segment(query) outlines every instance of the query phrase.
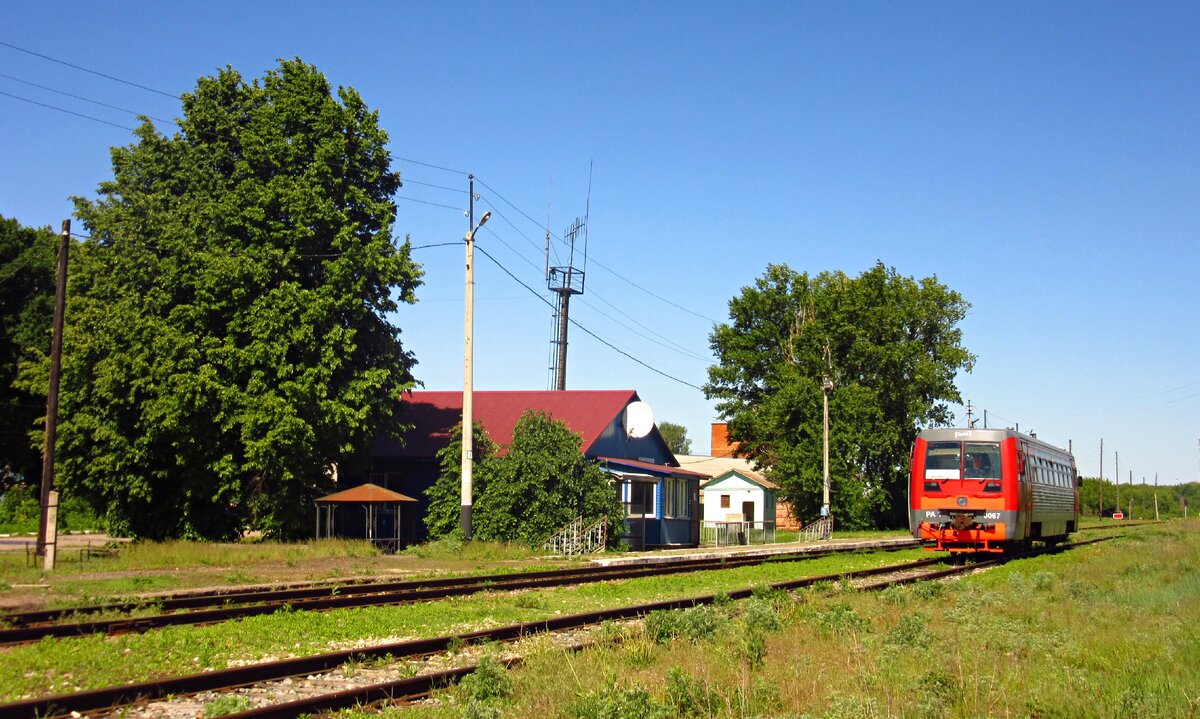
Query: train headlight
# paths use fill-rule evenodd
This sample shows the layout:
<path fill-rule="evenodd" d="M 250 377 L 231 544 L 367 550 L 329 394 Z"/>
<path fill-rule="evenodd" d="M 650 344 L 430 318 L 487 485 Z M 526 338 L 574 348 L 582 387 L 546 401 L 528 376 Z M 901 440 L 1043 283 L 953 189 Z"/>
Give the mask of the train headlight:
<path fill-rule="evenodd" d="M 956 501 L 957 501 L 958 506 L 963 507 L 967 506 L 967 497 L 963 496 L 959 496 Z"/>

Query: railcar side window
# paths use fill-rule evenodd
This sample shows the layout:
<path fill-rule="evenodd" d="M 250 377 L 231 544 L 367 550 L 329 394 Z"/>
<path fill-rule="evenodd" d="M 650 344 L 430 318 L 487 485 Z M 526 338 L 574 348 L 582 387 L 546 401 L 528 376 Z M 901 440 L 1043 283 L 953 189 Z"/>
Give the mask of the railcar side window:
<path fill-rule="evenodd" d="M 964 443 L 964 461 L 965 479 L 1001 479 L 1000 447 L 997 443 Z"/>
<path fill-rule="evenodd" d="M 961 443 L 957 442 L 928 442 L 925 459 L 926 479 L 959 479 L 961 475 Z"/>

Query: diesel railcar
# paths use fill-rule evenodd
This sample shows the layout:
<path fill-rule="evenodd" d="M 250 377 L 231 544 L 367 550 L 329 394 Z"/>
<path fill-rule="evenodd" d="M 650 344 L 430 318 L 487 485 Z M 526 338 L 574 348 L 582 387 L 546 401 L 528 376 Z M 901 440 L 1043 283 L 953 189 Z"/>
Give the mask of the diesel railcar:
<path fill-rule="evenodd" d="M 1007 429 L 939 428 L 921 431 L 913 444 L 909 490 L 910 528 L 915 538 L 926 541 L 926 548 L 954 552 L 1000 552 L 1030 545 L 1035 540 L 1055 545 L 1078 527 L 1080 506 L 1079 489 L 1081 483 L 1072 454 L 1029 435 Z"/>

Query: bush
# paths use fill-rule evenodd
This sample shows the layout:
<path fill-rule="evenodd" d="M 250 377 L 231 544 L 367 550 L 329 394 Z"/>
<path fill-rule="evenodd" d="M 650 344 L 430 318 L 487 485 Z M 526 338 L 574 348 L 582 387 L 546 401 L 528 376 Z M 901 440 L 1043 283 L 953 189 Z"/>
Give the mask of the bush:
<path fill-rule="evenodd" d="M 484 703 L 509 696 L 513 689 L 512 681 L 504 664 L 491 657 L 484 656 L 478 663 L 475 671 L 463 678 L 461 682 L 462 687 L 471 701 Z"/>

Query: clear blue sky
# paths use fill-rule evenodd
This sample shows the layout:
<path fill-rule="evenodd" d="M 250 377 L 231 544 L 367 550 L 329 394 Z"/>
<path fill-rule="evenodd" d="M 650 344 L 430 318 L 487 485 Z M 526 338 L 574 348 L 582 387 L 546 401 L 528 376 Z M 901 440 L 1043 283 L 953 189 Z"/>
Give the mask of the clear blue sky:
<path fill-rule="evenodd" d="M 572 316 L 597 335 L 664 373 L 696 386 L 705 382 L 711 324 L 726 318 L 727 301 L 777 261 L 801 271 L 859 273 L 878 260 L 916 278 L 935 274 L 974 305 L 963 326 L 966 346 L 980 358 L 958 385 L 993 424 L 1017 424 L 1059 444 L 1072 440 L 1083 473 L 1096 475 L 1103 436 L 1107 478 L 1119 451 L 1122 480 L 1196 481 L 1200 465 L 1200 288 L 1200 44 L 1200 3 L 556 3 L 54 3 L 7 3 L 0 41 L 172 94 L 191 90 L 197 77 L 229 65 L 254 78 L 284 57 L 300 57 L 322 69 L 334 84 L 353 85 L 378 112 L 403 179 L 396 232 L 421 246 L 462 240 L 467 177 L 410 161 L 476 173 L 479 211 L 497 208 L 478 245 L 545 298 L 542 243 L 548 201 L 556 234 L 585 209 L 589 162 L 594 162 L 587 292 L 572 305 Z M 131 141 L 129 131 L 0 95 L 0 213 L 30 225 L 56 225 L 71 212 L 70 195 L 90 196 L 111 171 L 107 148 Z M 548 378 L 552 310 L 482 255 L 477 274 L 476 388 L 545 389 Z M 416 250 L 426 274 L 419 302 L 396 317 L 428 389 L 461 388 L 463 256 L 459 245 Z M 132 116 L 25 84 L 34 83 L 168 120 L 179 116 L 179 101 L 0 46 L 0 91 L 132 127 Z M 699 390 L 646 369 L 572 327 L 568 375 L 569 388 L 634 388 L 662 419 L 686 424 L 699 452 L 706 452 L 713 406 Z"/>

